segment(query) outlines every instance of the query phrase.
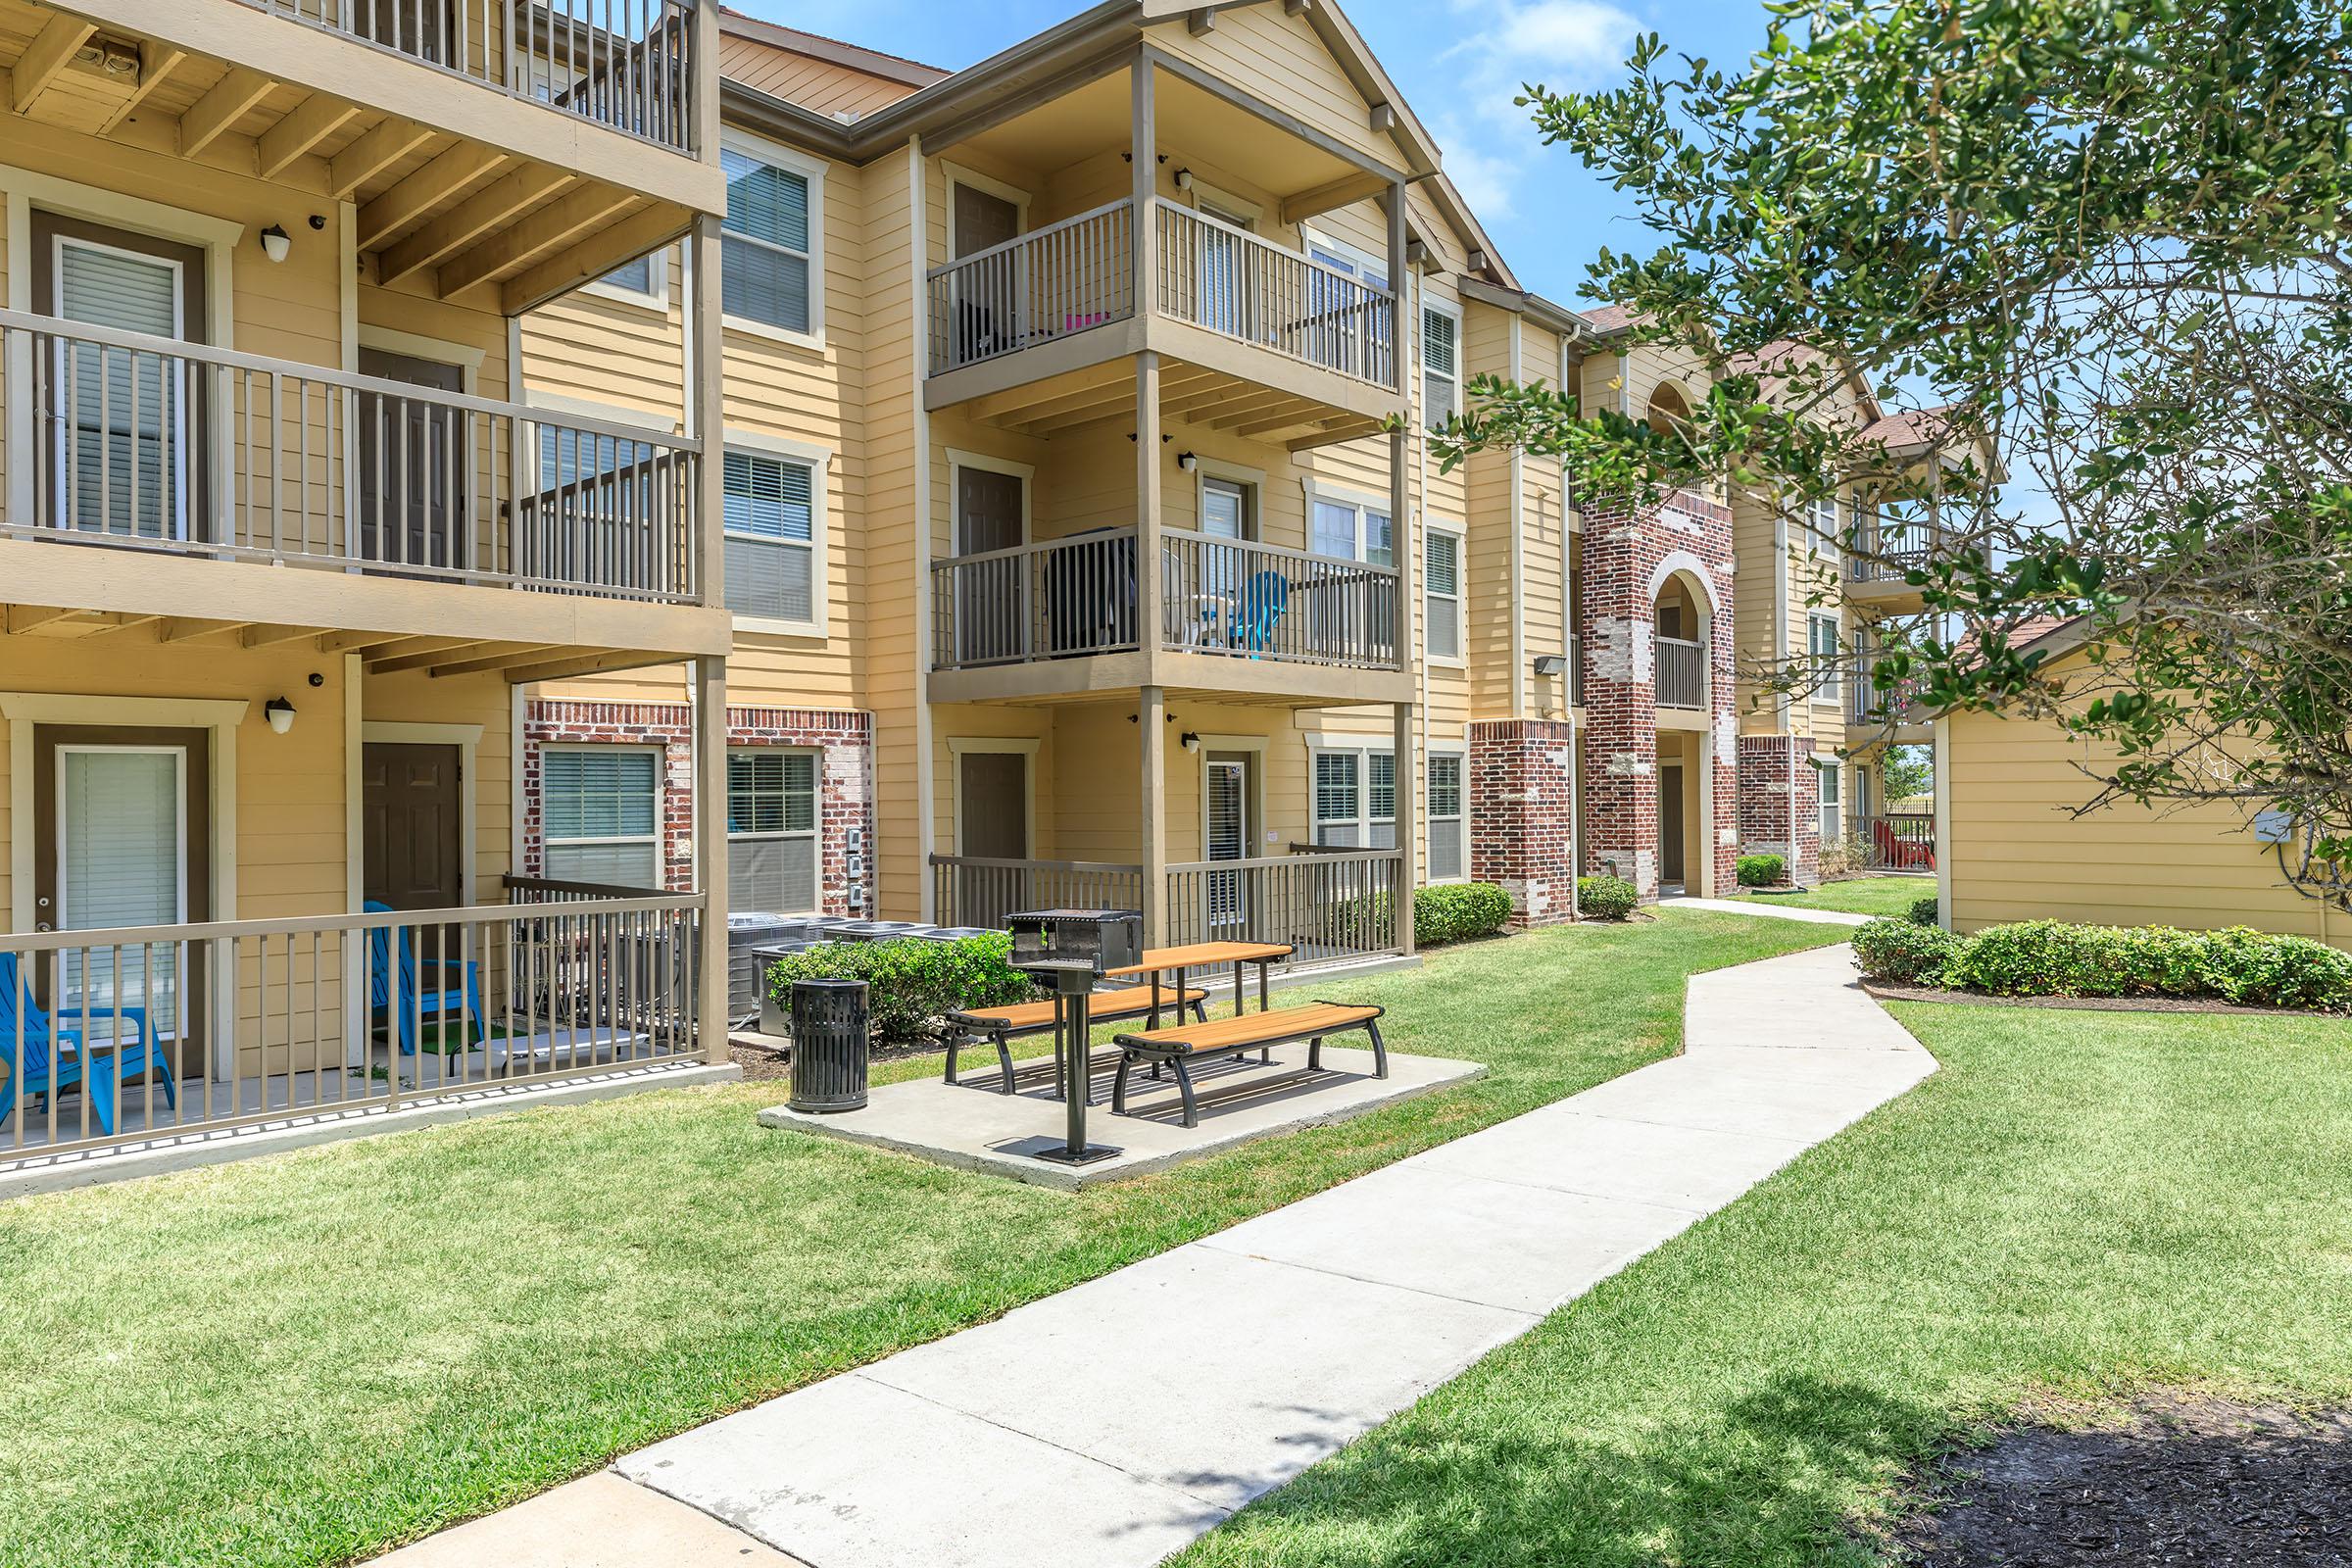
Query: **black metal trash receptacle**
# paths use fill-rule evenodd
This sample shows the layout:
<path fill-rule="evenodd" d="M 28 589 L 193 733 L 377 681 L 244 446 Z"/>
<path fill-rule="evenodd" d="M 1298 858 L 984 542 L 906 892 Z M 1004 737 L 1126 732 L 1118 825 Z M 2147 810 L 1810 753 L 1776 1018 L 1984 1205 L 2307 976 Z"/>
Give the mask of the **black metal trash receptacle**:
<path fill-rule="evenodd" d="M 862 980 L 824 978 L 794 981 L 792 992 L 791 1109 L 823 1113 L 861 1109 L 867 1102 L 870 1028 L 867 983 Z"/>

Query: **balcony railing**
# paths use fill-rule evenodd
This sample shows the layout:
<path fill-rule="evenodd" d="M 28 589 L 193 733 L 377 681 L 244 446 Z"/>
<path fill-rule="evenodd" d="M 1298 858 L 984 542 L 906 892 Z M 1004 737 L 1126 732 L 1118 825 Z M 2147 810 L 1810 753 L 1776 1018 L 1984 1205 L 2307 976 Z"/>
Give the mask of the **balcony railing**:
<path fill-rule="evenodd" d="M 938 374 L 1056 341 L 1106 323 L 1132 318 L 1140 308 L 1385 390 L 1397 388 L 1396 301 L 1387 290 L 1202 214 L 1153 201 L 1152 280 L 1138 288 L 1133 202 L 1121 201 L 1094 209 L 928 271 L 929 373 Z"/>
<path fill-rule="evenodd" d="M 1385 389 L 1396 387 L 1396 301 L 1390 291 L 1201 213 L 1156 202 L 1155 307 L 1160 314 Z"/>
<path fill-rule="evenodd" d="M 563 884 L 514 882 L 510 906 L 0 935 L 0 1161 L 214 1132 L 300 1116 L 388 1110 L 456 1094 L 528 1086 L 691 1058 L 699 1054 L 694 975 L 704 905 L 701 895 L 600 896 Z M 171 1094 L 152 1065 L 172 1068 Z"/>
<path fill-rule="evenodd" d="M 536 101 L 614 130 L 680 151 L 694 152 L 697 71 L 694 49 L 696 0 L 243 0 L 259 11 L 390 51 L 514 98 Z"/>
<path fill-rule="evenodd" d="M 1848 819 L 1848 849 L 1862 868 L 1897 872 L 1933 872 L 1936 868 L 1936 833 L 1934 816 L 1929 812 L 1857 814 Z"/>
<path fill-rule="evenodd" d="M 8 489 L 0 534 L 107 547 L 674 603 L 701 602 L 698 508 L 699 442 L 620 423 L 22 313 L 0 312 L 0 409 L 6 418 Z"/>
<path fill-rule="evenodd" d="M 1163 646 L 1175 650 L 1348 667 L 1390 669 L 1399 666 L 1399 577 L 1394 568 L 1269 545 L 1169 530 L 1164 536 Z"/>
<path fill-rule="evenodd" d="M 1141 907 L 1143 868 L 1139 865 L 1087 861 L 1003 858 L 934 855 L 930 857 L 937 917 L 947 923 L 1003 929 L 1011 913 L 1019 910 L 1055 907 L 1136 909 Z"/>
<path fill-rule="evenodd" d="M 1703 710 L 1706 707 L 1706 649 L 1701 642 L 1659 635 L 1655 639 L 1655 700 L 1658 707 Z"/>
<path fill-rule="evenodd" d="M 933 562 L 934 669 L 968 668 L 1133 650 L 1138 647 L 1136 533 L 1128 527 Z"/>

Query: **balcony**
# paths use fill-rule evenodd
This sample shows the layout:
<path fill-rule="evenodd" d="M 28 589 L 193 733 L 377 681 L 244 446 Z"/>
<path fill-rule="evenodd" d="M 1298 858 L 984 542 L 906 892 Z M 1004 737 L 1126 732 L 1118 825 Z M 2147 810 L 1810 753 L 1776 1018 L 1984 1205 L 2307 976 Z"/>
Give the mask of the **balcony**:
<path fill-rule="evenodd" d="M 1211 217 L 1153 199 L 1148 210 L 1149 268 L 1138 268 L 1134 201 L 1107 204 L 937 268 L 928 273 L 930 405 L 936 408 L 1156 347 L 1202 377 L 1220 375 L 1293 394 L 1296 408 L 1238 400 L 1230 425 L 1208 411 L 1198 422 L 1270 438 L 1299 430 L 1319 442 L 1369 434 L 1398 400 L 1396 301 L 1389 291 Z M 1081 397 L 1058 413 L 1073 423 L 1094 416 Z M 1104 405 L 1115 406 L 1120 383 L 1108 381 Z"/>
<path fill-rule="evenodd" d="M 1936 870 L 1935 817 L 1929 812 L 1854 814 L 1848 821 L 1847 846 L 1859 868 L 1886 872 L 1928 874 Z"/>
<path fill-rule="evenodd" d="M 422 585 L 447 585 L 454 630 L 478 630 L 488 612 L 509 638 L 541 634 L 550 645 L 576 640 L 582 598 L 626 603 L 612 628 L 649 627 L 653 609 L 705 604 L 698 500 L 699 442 L 635 426 L 23 313 L 0 311 L 0 408 L 7 431 L 6 501 L 0 508 L 0 537 L 42 547 L 11 551 L 7 600 L 97 611 L 218 615 L 237 599 L 230 574 L 239 564 L 307 569 L 267 578 L 268 619 L 364 628 L 370 593 L 382 612 L 432 616 Z M 124 560 L 152 563 L 141 599 Z M 466 600 L 465 590 L 510 590 L 494 600 Z M 396 618 L 398 629 L 441 630 Z"/>
<path fill-rule="evenodd" d="M 1654 685 L 1656 707 L 1663 709 L 1704 711 L 1707 706 L 1706 647 L 1702 642 L 1660 635 L 1655 637 Z"/>
<path fill-rule="evenodd" d="M 1138 614 L 1137 531 L 1117 528 L 932 563 L 934 700 L 944 701 L 1113 689 L 1145 684 L 1145 653 L 1152 653 L 1161 684 L 1314 696 L 1325 690 L 1369 702 L 1387 700 L 1361 683 L 1366 673 L 1402 674 L 1398 572 L 1391 567 L 1278 546 L 1170 530 L 1162 533 L 1160 606 L 1156 616 Z M 1010 679 L 941 683 L 940 674 L 1017 669 Z"/>

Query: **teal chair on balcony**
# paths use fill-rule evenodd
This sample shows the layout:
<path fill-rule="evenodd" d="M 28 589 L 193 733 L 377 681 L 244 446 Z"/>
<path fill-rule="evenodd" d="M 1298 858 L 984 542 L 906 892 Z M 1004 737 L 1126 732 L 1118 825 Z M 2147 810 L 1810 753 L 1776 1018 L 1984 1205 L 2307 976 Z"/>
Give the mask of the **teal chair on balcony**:
<path fill-rule="evenodd" d="M 176 1083 L 156 1040 L 146 1007 L 74 1005 L 66 1012 L 70 1023 L 60 1023 L 39 1007 L 22 982 L 16 954 L 0 954 L 0 1065 L 8 1069 L 0 1088 L 0 1123 L 4 1123 L 21 1093 L 30 1097 L 53 1096 L 79 1086 L 104 1134 L 116 1132 L 118 1087 L 153 1075 L 160 1083 L 168 1104 L 176 1109 Z M 84 1041 L 83 1030 L 100 1018 L 131 1023 L 135 1039 Z M 84 1072 L 92 1060 L 109 1064 L 93 1075 Z M 70 1048 L 64 1060 L 57 1059 L 60 1047 Z"/>
<path fill-rule="evenodd" d="M 1291 589 L 1290 581 L 1280 571 L 1264 570 L 1252 574 L 1241 588 L 1234 616 L 1233 639 L 1237 645 L 1254 653 L 1274 649 L 1276 628 L 1287 608 Z"/>
<path fill-rule="evenodd" d="M 418 963 L 408 926 L 377 926 L 368 931 L 370 1005 L 376 1015 L 389 1014 L 390 1029 L 397 1035 L 402 1055 L 417 1054 L 422 1019 L 431 1018 L 439 1025 L 439 1054 L 454 1055 L 488 1039 L 479 995 L 478 963 L 459 958 L 439 958 Z M 465 1039 L 453 1047 L 447 1036 L 448 1021 L 454 1014 L 465 1029 Z M 389 905 L 370 900 L 364 906 L 368 912 L 394 912 Z M 435 971 L 427 989 L 419 989 L 419 969 Z M 398 936 L 396 964 L 392 956 L 394 934 Z"/>

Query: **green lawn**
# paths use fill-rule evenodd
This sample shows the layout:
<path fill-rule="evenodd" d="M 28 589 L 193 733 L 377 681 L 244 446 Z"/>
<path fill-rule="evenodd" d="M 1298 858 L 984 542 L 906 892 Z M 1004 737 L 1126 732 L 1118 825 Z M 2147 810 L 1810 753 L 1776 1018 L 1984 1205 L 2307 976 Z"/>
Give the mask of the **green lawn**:
<path fill-rule="evenodd" d="M 1426 969 L 1344 983 L 1346 995 L 1388 1004 L 1395 1049 L 1476 1058 L 1494 1070 L 1479 1084 L 1207 1159 L 1157 1178 L 1074 1196 L 960 1173 L 839 1142 L 759 1130 L 751 1111 L 782 1097 L 776 1084 L 666 1093 L 501 1117 L 0 1206 L 0 1540 L 8 1565 L 314 1564 L 346 1561 L 514 1500 L 716 1414 L 944 1333 L 1615 1075 L 1677 1048 L 1685 974 L 1837 939 L 1836 929 L 1672 910 L 1653 923 L 1567 928 L 1433 955 Z M 921 1059 L 892 1065 L 886 1078 L 938 1070 Z"/>
<path fill-rule="evenodd" d="M 1894 1477 L 1941 1445 L 2044 1389 L 2096 1397 L 2155 1382 L 2311 1401 L 2352 1401 L 2352 1025 L 2339 1021 L 1911 1004 L 1893 1011 L 1942 1061 L 1938 1075 L 1548 1320 L 1350 1448 L 1246 1511 L 1178 1560 L 1182 1568 L 1403 1568 L 1407 1565 L 1788 1568 L 1876 1560 L 1847 1541 L 1846 1521 L 1884 1515 Z"/>
<path fill-rule="evenodd" d="M 1849 879 L 1826 883 L 1802 893 L 1779 894 L 1742 891 L 1734 897 L 1763 905 L 1781 906 L 1897 917 L 1906 914 L 1914 901 L 1936 896 L 1936 881 L 1929 876 L 1891 876 Z"/>

